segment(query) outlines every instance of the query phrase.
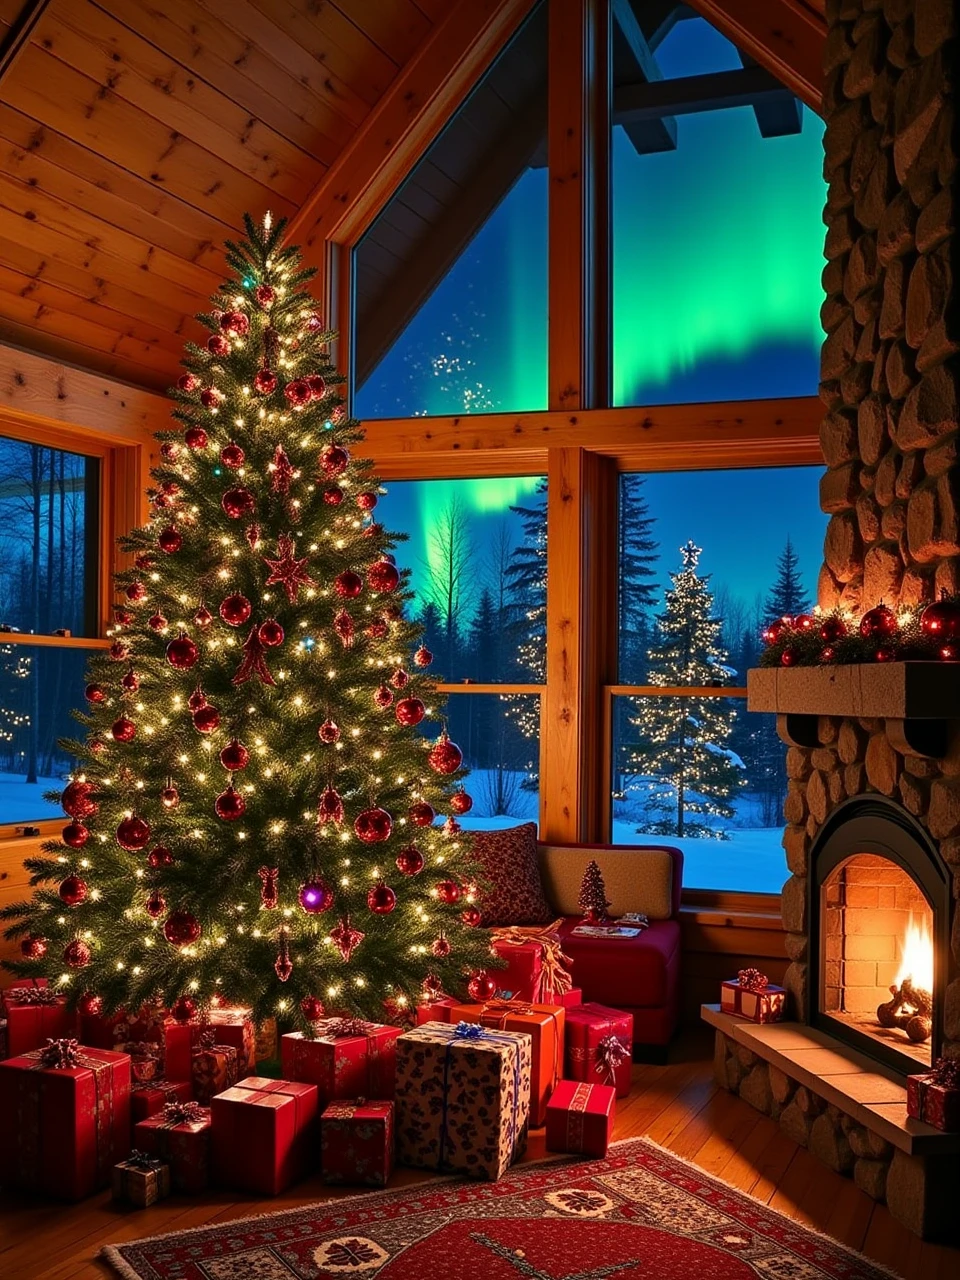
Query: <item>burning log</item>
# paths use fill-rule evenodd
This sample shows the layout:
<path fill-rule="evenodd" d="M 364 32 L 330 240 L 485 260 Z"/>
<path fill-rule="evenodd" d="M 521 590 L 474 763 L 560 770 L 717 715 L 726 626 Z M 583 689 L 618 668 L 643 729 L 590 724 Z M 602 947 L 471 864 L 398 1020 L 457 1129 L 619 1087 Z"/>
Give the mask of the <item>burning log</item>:
<path fill-rule="evenodd" d="M 933 1004 L 932 993 L 913 985 L 912 978 L 906 977 L 899 986 L 890 985 L 891 999 L 877 1007 L 877 1021 L 883 1028 L 902 1028 L 913 1043 L 922 1043 L 929 1039 L 932 1033 L 932 1020 Z"/>

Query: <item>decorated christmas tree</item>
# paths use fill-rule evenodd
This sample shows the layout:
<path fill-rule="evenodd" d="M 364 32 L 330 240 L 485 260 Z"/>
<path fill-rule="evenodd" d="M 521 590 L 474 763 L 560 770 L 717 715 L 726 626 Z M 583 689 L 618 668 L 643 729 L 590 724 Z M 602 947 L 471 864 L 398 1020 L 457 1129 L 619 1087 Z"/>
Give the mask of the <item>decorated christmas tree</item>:
<path fill-rule="evenodd" d="M 162 433 L 148 524 L 120 541 L 133 566 L 118 575 L 112 645 L 89 663 L 85 739 L 67 744 L 78 764 L 60 797 L 68 818 L 62 834 L 27 862 L 36 894 L 2 910 L 23 957 L 7 966 L 20 976 L 44 976 L 82 1007 L 137 1007 L 147 1001 L 244 1004 L 302 1027 L 325 1008 L 379 1019 L 402 1012 L 426 983 L 457 988 L 490 957 L 487 935 L 481 931 L 469 848 L 454 815 L 471 807 L 461 786 L 461 751 L 443 734 L 429 742 L 416 726 L 441 715 L 441 700 L 425 670 L 432 660 L 402 610 L 411 593 L 390 552 L 396 541 L 377 521 L 378 482 L 350 452 L 362 434 L 348 419 L 328 352 L 331 338 L 306 287 L 311 275 L 268 218 L 226 253 L 234 277 L 212 299 L 206 347 L 189 344 L 174 398 L 176 428 Z"/>
<path fill-rule="evenodd" d="M 708 819 L 729 819 L 734 815 L 729 800 L 744 781 L 742 763 L 728 745 L 736 713 L 730 700 L 706 695 L 638 699 L 639 712 L 631 721 L 640 736 L 631 758 L 631 769 L 650 781 L 645 803 L 650 817 L 644 822 L 641 832 L 678 836 L 726 838 L 723 829 Z M 701 550 L 690 540 L 681 550 L 682 568 L 671 576 L 672 588 L 666 592 L 666 608 L 657 620 L 657 641 L 649 652 L 649 684 L 660 687 L 708 687 L 729 684 L 731 674 L 720 640 L 722 621 L 713 616 L 713 601 L 708 578 L 697 573 Z"/>
<path fill-rule="evenodd" d="M 584 912 L 584 919 L 591 924 L 604 923 L 609 917 L 607 909 L 611 903 L 606 899 L 604 882 L 600 868 L 596 860 L 589 860 L 583 876 L 578 898 L 578 904 Z"/>

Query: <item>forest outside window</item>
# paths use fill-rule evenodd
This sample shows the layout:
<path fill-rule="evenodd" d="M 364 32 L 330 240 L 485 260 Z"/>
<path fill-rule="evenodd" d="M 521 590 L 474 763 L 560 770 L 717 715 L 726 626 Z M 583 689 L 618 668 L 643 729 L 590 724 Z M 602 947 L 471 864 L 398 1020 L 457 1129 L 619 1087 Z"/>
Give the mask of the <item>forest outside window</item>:
<path fill-rule="evenodd" d="M 0 743 L 0 828 L 57 817 L 60 810 L 43 799 L 44 791 L 59 789 L 72 760 L 58 745 L 58 739 L 76 732 L 70 708 L 82 706 L 87 648 L 96 641 L 98 607 L 100 458 L 0 435 Z"/>

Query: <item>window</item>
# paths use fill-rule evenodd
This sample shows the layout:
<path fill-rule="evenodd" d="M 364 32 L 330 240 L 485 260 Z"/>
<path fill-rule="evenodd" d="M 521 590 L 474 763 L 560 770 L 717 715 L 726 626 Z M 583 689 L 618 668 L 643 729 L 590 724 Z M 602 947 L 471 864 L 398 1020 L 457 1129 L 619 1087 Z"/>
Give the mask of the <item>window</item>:
<path fill-rule="evenodd" d="M 60 816 L 60 810 L 43 799 L 44 791 L 59 790 L 72 761 L 57 741 L 78 731 L 70 716 L 70 708 L 82 706 L 86 651 L 97 631 L 98 600 L 100 459 L 7 437 L 0 437 L 0 744 L 0 824 L 25 823 Z"/>
<path fill-rule="evenodd" d="M 611 751 L 611 838 L 628 844 L 639 835 L 677 842 L 685 851 L 685 884 L 692 888 L 778 892 L 786 875 L 782 845 L 785 748 L 776 733 L 775 717 L 747 713 L 744 695 L 747 669 L 757 664 L 762 623 L 770 617 L 805 612 L 813 603 L 826 516 L 817 519 L 819 467 L 621 475 L 619 527 L 620 565 L 619 636 L 620 684 L 607 690 L 607 721 Z"/>
<path fill-rule="evenodd" d="M 547 337 L 546 4 L 539 5 L 363 237 L 355 254 L 356 354 L 354 412 L 360 418 L 403 417 L 544 409 L 547 402 Z"/>
<path fill-rule="evenodd" d="M 613 398 L 616 405 L 684 403 L 814 395 L 818 387 L 823 233 L 822 122 L 704 20 L 693 16 L 661 22 L 663 6 L 636 0 L 614 6 L 613 259 Z M 753 105 L 716 106 L 724 100 L 742 102 L 745 93 Z"/>

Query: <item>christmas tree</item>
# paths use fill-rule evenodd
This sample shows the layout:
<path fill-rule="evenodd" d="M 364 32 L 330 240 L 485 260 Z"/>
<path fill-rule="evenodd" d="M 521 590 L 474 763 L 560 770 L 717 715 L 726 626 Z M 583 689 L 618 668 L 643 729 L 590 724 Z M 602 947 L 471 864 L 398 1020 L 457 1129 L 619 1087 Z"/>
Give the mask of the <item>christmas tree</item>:
<path fill-rule="evenodd" d="M 632 720 L 640 739 L 631 757 L 632 769 L 651 781 L 646 803 L 649 813 L 664 815 L 645 822 L 642 832 L 678 836 L 725 838 L 724 832 L 703 819 L 728 819 L 734 815 L 728 800 L 743 783 L 743 764 L 726 745 L 737 713 L 729 699 L 697 695 L 637 699 L 638 713 Z M 671 575 L 672 588 L 666 592 L 666 608 L 658 619 L 658 641 L 649 651 L 649 684 L 661 687 L 706 687 L 728 683 L 731 672 L 726 663 L 727 655 L 719 643 L 722 621 L 712 616 L 713 602 L 708 577 L 697 574 L 700 549 L 690 541 L 681 549 L 682 569 Z"/>
<path fill-rule="evenodd" d="M 205 347 L 188 344 L 173 415 L 179 427 L 162 433 L 148 524 L 120 541 L 133 566 L 117 576 L 118 604 L 109 648 L 89 663 L 85 740 L 66 744 L 78 763 L 61 797 L 69 822 L 27 865 L 37 893 L 1 912 L 24 957 L 7 966 L 20 976 L 44 976 L 76 1002 L 100 1000 L 107 1011 L 152 1000 L 237 1003 L 304 1027 L 322 1006 L 379 1020 L 414 1000 L 428 975 L 455 988 L 489 957 L 489 942 L 481 929 L 468 845 L 453 814 L 467 810 L 459 748 L 444 735 L 431 744 L 415 727 L 443 709 L 425 669 L 431 658 L 402 612 L 411 595 L 389 552 L 396 541 L 374 518 L 379 483 L 350 452 L 362 433 L 347 419 L 326 331 L 306 286 L 312 274 L 268 218 L 226 249 L 233 279 L 222 286 L 201 322 L 212 332 Z"/>
<path fill-rule="evenodd" d="M 578 904 L 584 912 L 584 918 L 591 923 L 602 923 L 608 919 L 608 908 L 610 904 L 605 895 L 605 886 L 600 868 L 596 860 L 590 860 L 584 872 L 578 898 Z"/>
<path fill-rule="evenodd" d="M 765 601 L 765 610 L 767 621 L 786 616 L 793 616 L 807 612 L 810 606 L 810 600 L 804 589 L 799 566 L 799 558 L 788 535 L 784 548 L 777 561 L 777 577 Z"/>

